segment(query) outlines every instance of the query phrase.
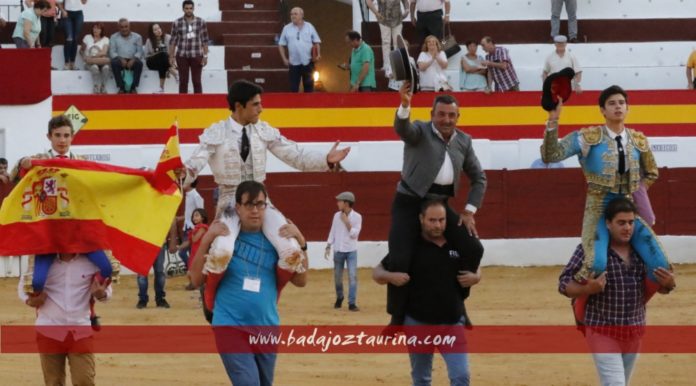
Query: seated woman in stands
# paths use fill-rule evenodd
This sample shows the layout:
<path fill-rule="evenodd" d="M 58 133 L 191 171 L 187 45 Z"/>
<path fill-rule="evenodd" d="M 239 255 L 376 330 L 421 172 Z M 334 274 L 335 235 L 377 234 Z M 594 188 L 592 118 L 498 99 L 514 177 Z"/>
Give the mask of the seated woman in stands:
<path fill-rule="evenodd" d="M 447 57 L 440 42 L 434 35 L 428 35 L 425 40 L 422 47 L 422 51 L 419 55 L 417 59 L 418 68 L 420 72 L 420 89 L 423 91 L 448 91 L 452 89 L 448 83 L 445 71 L 448 65 Z"/>
<path fill-rule="evenodd" d="M 490 92 L 490 90 L 487 86 L 487 69 L 481 62 L 485 59 L 481 56 L 477 55 L 478 43 L 470 40 L 465 43 L 467 51 L 465 55 L 462 55 L 460 81 L 460 91 L 481 91 Z"/>
<path fill-rule="evenodd" d="M 160 84 L 159 93 L 163 93 L 166 78 L 172 73 L 178 84 L 178 74 L 174 68 L 170 66 L 170 62 L 169 58 L 168 49 L 170 43 L 171 35 L 164 34 L 159 24 L 154 23 L 149 26 L 148 33 L 148 39 L 144 47 L 144 51 L 146 58 L 146 65 L 151 70 L 158 71 Z"/>
<path fill-rule="evenodd" d="M 80 52 L 85 63 L 85 68 L 91 72 L 93 81 L 93 93 L 98 94 L 106 94 L 106 83 L 109 78 L 110 73 L 109 42 L 109 38 L 104 35 L 103 23 L 95 23 L 92 28 L 92 32 L 85 35 L 82 41 Z"/>

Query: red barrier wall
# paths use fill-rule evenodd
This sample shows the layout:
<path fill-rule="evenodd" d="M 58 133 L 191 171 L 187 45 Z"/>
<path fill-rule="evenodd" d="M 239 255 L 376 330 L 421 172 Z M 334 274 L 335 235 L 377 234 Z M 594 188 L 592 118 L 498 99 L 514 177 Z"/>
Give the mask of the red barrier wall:
<path fill-rule="evenodd" d="M 581 169 L 529 169 L 525 170 L 487 170 L 488 187 L 483 206 L 476 216 L 480 236 L 485 239 L 516 238 L 580 237 L 586 186 Z M 364 172 L 360 173 L 270 173 L 266 182 L 271 200 L 287 217 L 298 224 L 309 240 L 321 241 L 326 239 L 332 216 L 336 209 L 334 197 L 342 191 L 351 190 L 357 195 L 355 209 L 363 215 L 364 222 L 360 240 L 386 240 L 390 222 L 390 207 L 399 173 L 387 172 Z M 689 194 L 696 192 L 696 168 L 661 168 L 659 181 L 654 184 L 649 193 L 658 220 L 654 228 L 658 234 L 681 235 L 696 235 L 696 203 Z M 212 190 L 214 184 L 211 177 L 204 177 L 199 184 L 199 190 L 206 200 L 206 208 L 213 213 Z M 465 203 L 467 181 L 463 181 L 461 196 L 452 205 L 457 209 L 462 209 Z"/>
<path fill-rule="evenodd" d="M 43 101 L 51 95 L 51 65 L 50 49 L 0 49 L 0 56 L 0 101 L 0 105 L 23 105 L 34 104 Z"/>

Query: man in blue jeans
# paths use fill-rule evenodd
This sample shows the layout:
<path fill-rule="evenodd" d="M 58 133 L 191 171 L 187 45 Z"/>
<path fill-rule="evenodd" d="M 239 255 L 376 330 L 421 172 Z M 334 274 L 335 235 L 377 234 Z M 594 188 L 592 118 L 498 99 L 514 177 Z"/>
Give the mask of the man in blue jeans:
<path fill-rule="evenodd" d="M 658 293 L 667 294 L 676 288 L 674 275 L 668 270 L 660 267 L 651 272 L 632 246 L 631 241 L 637 222 L 637 209 L 634 203 L 626 197 L 619 197 L 609 202 L 604 211 L 605 222 L 611 237 L 608 248 L 606 270 L 596 277 L 589 277 L 586 283 L 580 284 L 573 277 L 582 268 L 585 257 L 583 245 L 578 245 L 573 255 L 560 275 L 558 289 L 561 294 L 573 299 L 589 296 L 583 314 L 577 322 L 583 324 L 585 335 L 591 350 L 601 385 L 606 386 L 625 386 L 629 383 L 640 348 L 640 341 L 644 333 L 646 322 L 646 302 L 650 299 L 646 295 L 646 277 L 653 277 L 659 285 Z"/>
<path fill-rule="evenodd" d="M 458 338 L 454 346 L 437 346 L 446 364 L 451 385 L 463 386 L 469 385 L 470 377 L 465 339 L 463 334 L 466 315 L 464 304 L 464 290 L 480 282 L 480 268 L 476 273 L 462 270 L 463 260 L 454 246 L 448 244 L 444 234 L 446 227 L 446 208 L 443 201 L 435 200 L 427 200 L 422 205 L 419 217 L 422 233 L 411 260 L 408 272 L 389 272 L 389 259 L 385 258 L 373 271 L 373 279 L 379 284 L 391 284 L 398 287 L 407 285 L 407 298 L 404 330 L 408 336 L 412 334 L 421 338 L 420 334 L 431 335 L 453 335 Z M 413 386 L 429 386 L 432 381 L 432 367 L 434 347 L 422 346 L 409 347 Z"/>
<path fill-rule="evenodd" d="M 162 308 L 170 308 L 169 303 L 165 300 L 166 293 L 164 289 L 166 280 L 166 274 L 164 271 L 164 263 L 167 250 L 171 253 L 176 253 L 177 239 L 176 220 L 174 220 L 171 225 L 168 237 L 159 252 L 158 256 L 153 264 L 154 276 L 154 282 L 156 306 Z M 141 309 L 146 308 L 149 300 L 148 292 L 148 276 L 137 275 L 137 279 L 139 290 L 138 296 L 139 298 L 136 308 Z"/>
<path fill-rule="evenodd" d="M 346 191 L 341 193 L 336 197 L 338 209 L 333 218 L 332 224 L 328 238 L 325 253 L 325 257 L 328 261 L 333 244 L 334 250 L 334 273 L 336 296 L 336 301 L 333 308 L 341 308 L 344 299 L 343 282 L 343 267 L 347 265 L 349 281 L 349 311 L 360 311 L 356 304 L 357 290 L 357 256 L 358 238 L 362 225 L 362 216 L 356 211 L 353 208 L 355 201 L 354 193 Z"/>
<path fill-rule="evenodd" d="M 276 275 L 278 264 L 278 255 L 275 248 L 263 233 L 264 216 L 268 203 L 264 185 L 255 181 L 244 181 L 238 185 L 235 195 L 235 207 L 240 223 L 240 232 L 235 241 L 233 256 L 216 291 L 212 324 L 215 334 L 217 347 L 231 383 L 236 386 L 269 386 L 273 384 L 276 356 L 275 347 L 254 345 L 249 342 L 249 336 L 276 332 L 280 323 L 277 305 L 279 294 L 276 283 Z M 190 270 L 192 284 L 197 287 L 204 283 L 205 277 L 203 270 L 208 249 L 217 236 L 229 234 L 229 229 L 220 221 L 215 221 L 204 235 Z M 306 241 L 296 226 L 290 223 L 280 227 L 280 237 L 296 238 L 302 249 L 306 251 Z M 298 288 L 306 286 L 307 272 L 295 273 L 289 281 Z M 304 259 L 305 269 L 308 262 Z"/>

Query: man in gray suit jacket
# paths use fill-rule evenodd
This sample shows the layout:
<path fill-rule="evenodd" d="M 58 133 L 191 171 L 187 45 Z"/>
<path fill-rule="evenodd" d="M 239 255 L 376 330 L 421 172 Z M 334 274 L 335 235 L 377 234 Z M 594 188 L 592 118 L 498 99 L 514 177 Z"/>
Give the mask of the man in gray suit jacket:
<path fill-rule="evenodd" d="M 463 171 L 469 179 L 470 187 L 466 206 L 460 215 L 447 205 L 447 227 L 445 233 L 448 243 L 452 243 L 460 256 L 451 256 L 459 259 L 464 275 L 478 275 L 478 267 L 483 254 L 483 248 L 478 238 L 474 217 L 477 209 L 481 207 L 486 187 L 486 177 L 475 154 L 470 136 L 456 128 L 459 112 L 458 101 L 452 95 L 438 95 L 434 100 L 430 122 L 415 121 L 411 123 L 409 119 L 411 98 L 410 85 L 406 80 L 400 90 L 401 104 L 396 113 L 394 125 L 396 132 L 404 142 L 404 158 L 401 176 L 392 207 L 392 220 L 389 238 L 389 267 L 392 272 L 408 272 L 412 253 L 421 231 L 418 216 L 423 199 L 440 199 L 446 201 L 457 194 L 460 184 L 460 176 Z M 390 284 L 388 288 L 387 310 L 392 316 L 392 325 L 401 325 L 406 312 L 405 308 L 407 297 L 406 286 L 398 287 Z"/>

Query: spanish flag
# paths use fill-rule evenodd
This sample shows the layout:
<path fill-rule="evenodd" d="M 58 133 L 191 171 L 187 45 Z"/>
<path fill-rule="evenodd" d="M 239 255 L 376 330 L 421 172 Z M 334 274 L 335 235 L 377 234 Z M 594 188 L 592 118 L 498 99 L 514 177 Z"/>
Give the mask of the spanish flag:
<path fill-rule="evenodd" d="M 173 178 L 168 174 L 181 164 L 175 126 L 155 172 L 109 165 L 82 160 L 60 159 L 32 160 L 33 166 L 4 200 L 0 209 L 0 256 L 55 253 L 79 253 L 108 248 L 122 264 L 138 274 L 147 275 L 164 242 L 181 200 L 181 194 Z"/>
<path fill-rule="evenodd" d="M 172 186 L 172 181 L 176 181 L 177 177 L 174 170 L 183 168 L 183 163 L 180 157 L 178 126 L 176 123 L 168 129 L 168 139 L 161 155 L 154 174 L 155 180 L 154 185 L 161 190 L 166 190 Z"/>

